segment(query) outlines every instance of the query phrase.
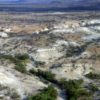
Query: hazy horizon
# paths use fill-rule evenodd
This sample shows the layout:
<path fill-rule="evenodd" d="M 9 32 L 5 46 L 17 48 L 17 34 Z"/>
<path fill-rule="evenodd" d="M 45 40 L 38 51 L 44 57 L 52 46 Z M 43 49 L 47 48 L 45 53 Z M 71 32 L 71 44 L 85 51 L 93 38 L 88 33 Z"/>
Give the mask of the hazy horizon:
<path fill-rule="evenodd" d="M 42 11 L 40 10 L 47 11 L 69 11 L 78 10 L 76 11 L 81 10 L 100 10 L 100 0 L 0 0 L 0 8 L 1 6 L 0 10 L 3 11 L 5 11 L 5 8 L 8 12 L 9 10 L 11 11 L 15 10 L 15 11 L 19 10 L 17 11 L 38 11 L 36 10 Z M 21 9 L 18 8 L 22 7 L 21 8 Z M 6 5 L 7 4 L 9 5 Z"/>

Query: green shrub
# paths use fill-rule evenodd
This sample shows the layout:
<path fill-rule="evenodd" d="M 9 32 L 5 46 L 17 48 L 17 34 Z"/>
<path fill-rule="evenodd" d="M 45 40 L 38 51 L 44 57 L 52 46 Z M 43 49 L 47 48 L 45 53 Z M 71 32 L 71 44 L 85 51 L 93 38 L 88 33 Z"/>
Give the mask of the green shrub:
<path fill-rule="evenodd" d="M 16 92 L 14 92 L 11 94 L 11 98 L 14 100 L 19 100 L 20 99 L 20 95 Z"/>
<path fill-rule="evenodd" d="M 38 95 L 28 97 L 28 100 L 56 100 L 57 98 L 57 92 L 54 88 L 53 86 L 47 86 L 49 87 L 44 89 L 40 92 L 42 93 L 36 94 Z"/>
<path fill-rule="evenodd" d="M 30 59 L 29 58 L 28 54 L 16 54 L 15 56 L 9 55 L 2 55 L 1 58 L 7 59 L 13 62 L 20 61 L 24 60 L 23 61 Z"/>
<path fill-rule="evenodd" d="M 91 73 L 84 75 L 88 78 L 93 79 L 100 79 L 100 74 L 98 74 L 90 72 Z"/>
<path fill-rule="evenodd" d="M 11 55 L 3 55 L 1 56 L 0 57 L 0 58 L 9 59 L 7 60 L 13 61 L 16 59 Z"/>
<path fill-rule="evenodd" d="M 22 63 L 17 63 L 15 67 L 16 70 L 20 72 L 25 73 L 27 72 L 26 67 L 26 65 Z"/>
<path fill-rule="evenodd" d="M 78 80 L 72 80 L 66 81 L 65 79 L 61 79 L 59 82 L 59 83 L 62 87 L 63 88 L 73 88 L 71 87 L 79 88 L 80 86 L 83 82 L 83 80 L 82 79 Z"/>
<path fill-rule="evenodd" d="M 28 60 L 29 59 L 29 55 L 27 54 L 19 54 L 15 55 L 15 58 L 19 60 Z"/>
<path fill-rule="evenodd" d="M 71 100 L 81 100 L 82 98 L 86 98 L 82 100 L 92 100 L 91 97 L 91 93 L 87 91 L 87 90 L 82 87 L 83 80 L 82 79 L 78 80 L 72 80 L 66 81 L 66 79 L 62 79 L 59 81 L 58 82 L 55 78 L 55 75 L 48 71 L 42 71 L 40 70 L 36 71 L 33 69 L 34 70 L 30 70 L 30 73 L 34 74 L 47 80 L 53 83 L 54 84 L 55 84 L 61 88 L 61 89 L 65 89 L 66 90 L 66 94 L 68 98 L 66 99 Z M 44 98 L 40 97 L 42 98 L 37 98 L 37 96 L 33 99 L 29 99 L 32 100 L 55 100 L 53 99 L 47 99 L 46 97 L 48 96 L 42 95 L 46 98 Z"/>
<path fill-rule="evenodd" d="M 79 89 L 77 95 L 78 93 L 77 98 L 78 100 L 92 100 L 92 93 L 89 92 L 85 89 Z M 84 98 L 85 99 L 83 99 L 83 98 Z"/>
<path fill-rule="evenodd" d="M 45 62 L 37 61 L 35 61 L 35 63 L 36 67 L 43 66 L 44 66 Z"/>
<path fill-rule="evenodd" d="M 61 79 L 60 82 L 59 82 L 61 87 L 66 90 L 66 92 L 68 96 L 68 100 L 78 100 L 78 98 L 80 98 L 83 94 L 85 98 L 86 97 L 89 97 L 90 99 L 91 96 L 92 95 L 83 88 L 81 86 L 83 82 L 82 78 L 81 80 L 72 80 L 66 81 L 65 79 Z"/>
<path fill-rule="evenodd" d="M 97 86 L 93 84 L 90 84 L 89 87 L 92 92 L 95 92 L 99 90 Z"/>
<path fill-rule="evenodd" d="M 43 71 L 39 69 L 38 70 L 38 71 L 33 70 L 35 69 L 31 69 L 30 72 L 31 73 L 43 78 L 51 82 L 55 82 L 55 74 L 51 73 L 53 72 L 47 71 Z"/>
<path fill-rule="evenodd" d="M 37 71 L 32 68 L 32 69 L 29 70 L 30 73 L 36 75 L 37 75 Z"/>
<path fill-rule="evenodd" d="M 43 77 L 44 78 L 49 81 L 54 81 L 55 79 L 55 74 L 54 74 L 49 71 L 44 71 L 38 70 L 38 75 Z"/>
<path fill-rule="evenodd" d="M 16 54 L 15 56 L 9 55 L 2 55 L 2 58 L 7 59 L 14 63 L 15 65 L 15 69 L 19 71 L 19 72 L 26 73 L 26 65 L 27 61 L 29 58 L 28 54 Z"/>

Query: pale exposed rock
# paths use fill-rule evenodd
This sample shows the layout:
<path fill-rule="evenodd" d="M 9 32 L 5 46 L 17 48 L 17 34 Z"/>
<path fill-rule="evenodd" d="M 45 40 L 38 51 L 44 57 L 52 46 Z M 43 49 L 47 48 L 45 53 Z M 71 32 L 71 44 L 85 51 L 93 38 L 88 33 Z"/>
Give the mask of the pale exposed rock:
<path fill-rule="evenodd" d="M 33 51 L 33 55 L 32 55 L 35 60 L 37 61 L 41 61 L 47 63 L 55 61 L 57 59 L 66 55 L 66 52 L 67 48 L 71 48 L 68 46 L 78 46 L 80 45 L 75 42 L 70 42 L 62 40 L 57 40 L 55 44 L 50 48 L 43 48 L 37 49 L 35 53 Z M 65 48 L 62 46 L 65 45 Z"/>
<path fill-rule="evenodd" d="M 83 76 L 91 71 L 92 65 L 79 63 L 74 64 L 70 63 L 68 64 L 63 64 L 61 67 L 53 69 L 52 68 L 52 72 L 56 74 L 58 79 L 62 78 L 73 79 L 79 79 L 83 77 Z M 60 73 L 59 74 L 59 72 L 60 72 Z"/>
<path fill-rule="evenodd" d="M 9 87 L 7 88 L 13 89 L 19 94 L 21 98 L 25 98 L 26 97 L 25 94 L 31 94 L 33 91 L 34 93 L 38 91 L 38 89 L 46 87 L 46 85 L 41 82 L 40 82 L 38 78 L 26 75 L 22 75 L 21 73 L 18 73 L 13 70 L 9 68 L 8 67 L 6 71 L 6 66 L 4 70 L 4 66 L 0 66 L 0 85 L 4 86 L 5 87 Z"/>
<path fill-rule="evenodd" d="M 83 40 L 90 41 L 96 40 L 100 39 L 100 34 L 92 34 L 94 35 L 90 35 L 88 36 L 82 37 Z"/>
<path fill-rule="evenodd" d="M 7 33 L 11 32 L 11 29 L 10 28 L 6 28 L 5 27 L 4 32 L 8 32 Z"/>
<path fill-rule="evenodd" d="M 2 37 L 7 38 L 8 36 L 8 34 L 4 32 L 0 32 L 0 37 Z"/>

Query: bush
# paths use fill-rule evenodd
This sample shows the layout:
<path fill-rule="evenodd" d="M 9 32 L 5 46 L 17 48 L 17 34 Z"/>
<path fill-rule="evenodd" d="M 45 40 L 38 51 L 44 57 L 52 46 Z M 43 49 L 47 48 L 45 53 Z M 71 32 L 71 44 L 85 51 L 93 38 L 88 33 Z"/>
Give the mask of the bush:
<path fill-rule="evenodd" d="M 80 89 L 79 91 L 78 89 L 78 94 L 77 99 L 80 100 L 92 100 L 92 94 L 86 90 L 84 89 Z"/>
<path fill-rule="evenodd" d="M 44 71 L 38 70 L 38 75 L 43 77 L 44 78 L 49 81 L 54 81 L 55 79 L 55 74 L 54 74 L 49 71 Z"/>
<path fill-rule="evenodd" d="M 15 69 L 19 71 L 19 72 L 26 73 L 26 63 L 28 62 L 26 62 L 29 58 L 28 54 L 16 54 L 15 56 L 9 55 L 2 55 L 2 58 L 7 59 L 14 63 L 15 65 Z"/>
<path fill-rule="evenodd" d="M 54 88 L 53 86 L 48 86 L 48 88 L 43 89 L 41 93 L 37 94 L 38 95 L 28 97 L 28 100 L 56 100 L 57 98 L 57 92 Z"/>
<path fill-rule="evenodd" d="M 11 94 L 11 98 L 14 100 L 19 100 L 20 99 L 20 95 L 16 92 L 14 92 Z"/>
<path fill-rule="evenodd" d="M 38 71 L 33 70 L 35 69 L 31 69 L 30 72 L 31 73 L 43 78 L 51 82 L 55 82 L 55 74 L 51 73 L 53 72 L 47 71 L 43 71 L 39 69 L 38 70 Z"/>
<path fill-rule="evenodd" d="M 93 79 L 100 79 L 100 74 L 98 74 L 90 72 L 91 73 L 84 75 L 88 78 Z"/>
<path fill-rule="evenodd" d="M 16 70 L 20 72 L 25 73 L 27 72 L 26 67 L 26 65 L 22 63 L 17 63 L 15 67 Z"/>
<path fill-rule="evenodd" d="M 88 92 L 83 88 L 81 86 L 83 82 L 83 80 L 71 80 L 67 81 L 63 79 L 61 79 L 60 82 L 61 87 L 66 90 L 66 94 L 68 95 L 68 100 L 78 100 L 78 98 L 79 98 L 83 95 L 85 97 L 90 97 L 91 96 L 89 92 Z M 89 100 L 90 100 L 90 99 L 89 98 Z"/>
<path fill-rule="evenodd" d="M 95 92 L 99 90 L 97 86 L 93 84 L 91 84 L 90 83 L 89 88 L 92 92 Z"/>
<path fill-rule="evenodd" d="M 36 75 L 37 75 L 37 71 L 32 68 L 32 69 L 29 70 L 30 73 Z"/>
<path fill-rule="evenodd" d="M 9 59 L 7 60 L 13 61 L 16 59 L 11 55 L 2 55 L 0 58 Z"/>
<path fill-rule="evenodd" d="M 36 67 L 43 66 L 44 66 L 45 62 L 37 61 L 35 61 L 35 63 Z"/>
<path fill-rule="evenodd" d="M 15 55 L 15 58 L 19 60 L 28 60 L 29 59 L 29 55 L 27 54 L 19 54 Z"/>
<path fill-rule="evenodd" d="M 61 88 L 66 90 L 66 94 L 68 98 L 66 99 L 71 100 L 92 100 L 91 97 L 91 93 L 86 90 L 82 87 L 83 80 L 82 79 L 78 80 L 71 80 L 67 81 L 64 79 L 60 79 L 62 80 L 58 81 L 55 79 L 55 75 L 48 71 L 42 71 L 40 70 L 36 71 L 33 69 L 34 70 L 30 70 L 30 73 L 34 74 L 47 80 L 53 83 L 54 84 L 55 84 Z M 43 99 L 39 98 L 37 99 L 37 97 L 33 99 L 29 99 L 31 100 L 55 100 L 53 99 L 41 98 Z M 84 98 L 86 99 L 81 99 Z M 44 96 L 45 98 L 45 95 Z"/>
<path fill-rule="evenodd" d="M 80 86 L 83 82 L 83 80 L 82 79 L 78 80 L 72 80 L 66 81 L 65 79 L 61 79 L 59 82 L 59 84 L 60 84 L 62 88 L 73 88 L 71 87 L 79 88 Z"/>

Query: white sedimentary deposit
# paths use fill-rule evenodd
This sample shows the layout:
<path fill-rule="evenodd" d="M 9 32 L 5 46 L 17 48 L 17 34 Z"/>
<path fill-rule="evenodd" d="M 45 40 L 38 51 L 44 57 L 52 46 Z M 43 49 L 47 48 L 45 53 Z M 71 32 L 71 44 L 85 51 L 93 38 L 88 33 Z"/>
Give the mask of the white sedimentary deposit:
<path fill-rule="evenodd" d="M 97 23 L 100 24 L 100 19 L 94 19 L 86 22 L 88 23 L 86 24 L 93 24 Z"/>
<path fill-rule="evenodd" d="M 0 37 L 4 37 L 4 38 L 8 37 L 8 34 L 4 32 L 0 32 Z"/>
<path fill-rule="evenodd" d="M 87 41 L 91 41 L 100 39 L 100 34 L 94 34 L 90 35 L 82 37 L 83 40 Z"/>
<path fill-rule="evenodd" d="M 60 53 L 55 46 L 54 48 L 38 49 L 38 51 L 37 49 L 35 56 L 34 54 L 34 59 L 38 61 L 48 62 L 48 61 L 57 59 L 58 58 L 64 55 L 62 52 Z"/>
<path fill-rule="evenodd" d="M 83 75 L 84 75 L 90 72 L 91 70 L 92 65 L 86 64 L 82 63 L 84 64 L 80 63 L 72 64 L 74 63 L 69 63 L 67 64 L 63 64 L 62 67 L 59 67 L 51 70 L 53 71 L 51 72 L 55 73 L 58 79 L 61 78 L 74 79 L 79 79 L 83 77 Z M 60 73 L 59 74 L 59 72 L 60 72 Z"/>
<path fill-rule="evenodd" d="M 7 33 L 11 32 L 11 29 L 10 28 L 6 28 L 5 27 L 4 32 L 8 32 Z"/>
<path fill-rule="evenodd" d="M 66 52 L 70 45 L 74 47 L 79 46 L 76 42 L 70 42 L 62 40 L 57 40 L 55 44 L 50 48 L 41 48 L 36 50 L 36 52 L 31 54 L 36 61 L 41 61 L 46 63 L 53 62 L 55 60 L 60 58 L 61 57 L 65 56 L 66 54 Z"/>
<path fill-rule="evenodd" d="M 24 94 L 31 94 L 32 92 L 36 93 L 38 89 L 44 88 L 46 85 L 43 84 L 43 83 L 33 76 L 32 77 L 27 75 L 24 75 L 12 69 L 8 68 L 7 67 L 7 70 L 5 66 L 0 66 L 0 86 L 5 87 L 9 87 L 6 89 L 6 91 L 11 92 L 13 91 L 11 90 L 15 90 L 16 93 L 20 95 L 21 100 L 27 96 Z M 2 90 L 1 89 L 0 92 L 1 94 L 1 91 L 3 91 L 3 93 L 4 94 L 6 94 L 5 93 L 5 89 L 4 91 Z M 4 99 L 5 98 L 7 97 L 4 95 Z M 10 88 L 11 91 L 9 91 Z M 8 99 L 11 100 L 13 99 Z"/>
<path fill-rule="evenodd" d="M 100 25 L 100 20 L 98 19 L 94 19 L 92 20 L 79 21 L 75 21 L 61 22 L 60 24 L 54 25 L 53 29 L 50 33 L 49 31 L 49 34 L 54 34 L 61 33 L 59 34 L 72 33 L 77 33 L 81 32 L 87 34 L 92 34 L 99 33 L 100 31 L 100 27 L 99 23 Z"/>
<path fill-rule="evenodd" d="M 23 97 L 24 93 L 23 92 L 23 88 L 22 90 L 21 85 L 17 78 L 11 73 L 2 68 L 0 68 L 0 85 L 2 86 L 9 87 L 11 89 L 15 89 L 18 94 L 22 97 Z M 4 67 L 2 66 L 0 66 L 0 67 Z"/>

